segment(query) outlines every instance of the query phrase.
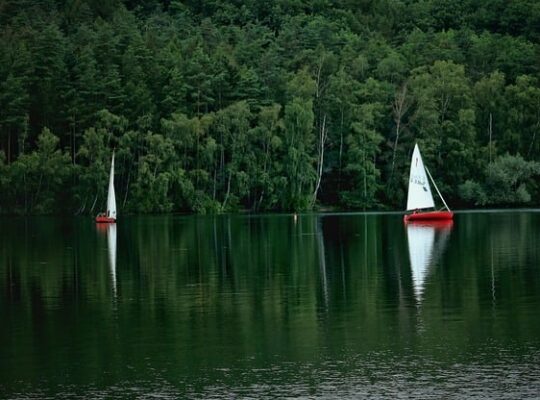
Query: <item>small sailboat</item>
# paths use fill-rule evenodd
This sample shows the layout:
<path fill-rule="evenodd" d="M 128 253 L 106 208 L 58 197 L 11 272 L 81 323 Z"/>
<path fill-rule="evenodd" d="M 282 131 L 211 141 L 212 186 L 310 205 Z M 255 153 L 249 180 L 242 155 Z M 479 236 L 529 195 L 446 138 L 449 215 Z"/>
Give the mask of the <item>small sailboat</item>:
<path fill-rule="evenodd" d="M 116 223 L 116 204 L 114 184 L 114 152 L 112 156 L 109 184 L 107 202 L 107 209 L 106 213 L 101 213 L 97 215 L 96 219 L 96 223 Z"/>
<path fill-rule="evenodd" d="M 449 208 L 446 203 L 429 172 L 424 166 L 418 145 L 416 144 L 412 155 L 409 182 L 407 205 L 407 211 L 413 211 L 404 216 L 404 222 L 435 220 L 451 220 L 453 217 L 453 213 Z M 435 205 L 428 179 L 428 175 L 433 184 L 446 209 L 446 210 L 431 211 L 428 209 L 434 209 Z"/>

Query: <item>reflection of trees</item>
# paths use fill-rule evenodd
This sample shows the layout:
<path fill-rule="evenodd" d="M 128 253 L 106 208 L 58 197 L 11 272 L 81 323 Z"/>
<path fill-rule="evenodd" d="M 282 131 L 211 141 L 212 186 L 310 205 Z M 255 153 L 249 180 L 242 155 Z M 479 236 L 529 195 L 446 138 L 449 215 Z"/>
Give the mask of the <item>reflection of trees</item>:
<path fill-rule="evenodd" d="M 440 261 L 436 263 L 429 277 L 430 287 L 425 293 L 424 306 L 422 312 L 424 321 L 430 328 L 427 338 L 434 342 L 441 339 L 436 336 L 444 335 L 447 346 L 459 346 L 475 348 L 489 338 L 519 341 L 523 338 L 532 338 L 538 334 L 538 318 L 529 313 L 535 303 L 528 303 L 523 299 L 537 297 L 540 287 L 540 278 L 537 273 L 538 257 L 537 250 L 538 214 L 522 212 L 459 214 L 446 250 Z M 497 293 L 495 304 L 493 295 L 495 290 Z"/>
<path fill-rule="evenodd" d="M 53 363 L 81 366 L 72 373 L 87 376 L 117 369 L 119 375 L 126 364 L 143 366 L 147 357 L 159 364 L 172 363 L 187 373 L 201 367 L 224 366 L 256 354 L 262 364 L 269 355 L 282 355 L 291 360 L 312 359 L 322 352 L 352 349 L 359 352 L 382 348 L 401 349 L 405 343 L 433 349 L 443 337 L 449 346 L 464 346 L 489 336 L 537 337 L 539 318 L 521 307 L 520 299 L 539 295 L 540 279 L 536 269 L 539 216 L 525 213 L 512 215 L 463 214 L 458 217 L 447 247 L 431 268 L 420 311 L 415 306 L 406 235 L 400 216 L 354 215 L 330 216 L 299 215 L 296 224 L 291 216 L 152 217 L 125 219 L 117 225 L 117 300 L 114 311 L 110 300 L 113 295 L 107 236 L 98 233 L 88 220 L 24 219 L 5 220 L 0 235 L 0 308 L 6 316 L 0 338 L 7 344 L 0 351 L 3 360 L 18 360 L 0 367 L 1 376 L 29 377 Z M 419 311 L 426 330 L 419 337 L 413 323 Z M 493 281 L 497 295 L 493 303 Z"/>

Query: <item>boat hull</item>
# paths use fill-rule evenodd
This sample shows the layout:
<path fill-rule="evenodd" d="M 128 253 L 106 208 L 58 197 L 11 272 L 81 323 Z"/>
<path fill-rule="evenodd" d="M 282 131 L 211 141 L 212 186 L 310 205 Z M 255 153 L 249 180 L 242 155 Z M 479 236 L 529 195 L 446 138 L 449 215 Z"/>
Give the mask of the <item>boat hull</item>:
<path fill-rule="evenodd" d="M 430 221 L 453 220 L 453 212 L 449 211 L 432 211 L 430 212 L 418 212 L 404 215 L 404 222 L 423 221 Z"/>
<path fill-rule="evenodd" d="M 96 223 L 115 223 L 117 219 L 104 216 L 97 216 L 95 220 Z"/>

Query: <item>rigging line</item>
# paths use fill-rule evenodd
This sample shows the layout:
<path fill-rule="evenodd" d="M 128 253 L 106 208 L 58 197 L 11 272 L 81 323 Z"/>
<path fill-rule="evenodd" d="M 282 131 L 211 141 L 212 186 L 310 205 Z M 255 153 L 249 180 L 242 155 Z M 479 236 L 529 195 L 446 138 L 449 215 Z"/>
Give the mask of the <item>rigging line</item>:
<path fill-rule="evenodd" d="M 430 173 L 428 168 L 425 165 L 425 169 L 428 175 L 436 190 L 444 205 L 448 211 L 451 211 L 445 201 L 436 184 Z"/>

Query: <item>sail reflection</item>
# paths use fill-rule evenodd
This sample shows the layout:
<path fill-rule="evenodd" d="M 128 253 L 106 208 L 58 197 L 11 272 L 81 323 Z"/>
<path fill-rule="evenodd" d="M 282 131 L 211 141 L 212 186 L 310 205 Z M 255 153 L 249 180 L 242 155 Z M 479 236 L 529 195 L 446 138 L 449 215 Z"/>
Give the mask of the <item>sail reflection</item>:
<path fill-rule="evenodd" d="M 117 288 L 116 266 L 117 240 L 117 228 L 115 223 L 111 223 L 107 224 L 96 224 L 97 231 L 102 235 L 107 235 L 107 244 L 109 264 L 110 275 L 112 288 L 114 297 L 116 296 Z"/>
<path fill-rule="evenodd" d="M 448 239 L 453 225 L 452 219 L 447 221 L 441 221 L 425 223 L 407 223 L 407 235 L 412 277 L 414 293 L 418 302 L 422 301 L 426 278 L 429 272 L 429 267 L 436 263 L 444 251 Z"/>
<path fill-rule="evenodd" d="M 116 269 L 116 253 L 117 237 L 116 224 L 108 224 L 107 231 L 108 250 L 109 260 L 109 264 L 111 279 L 112 283 L 113 293 L 116 297 L 117 288 Z"/>

